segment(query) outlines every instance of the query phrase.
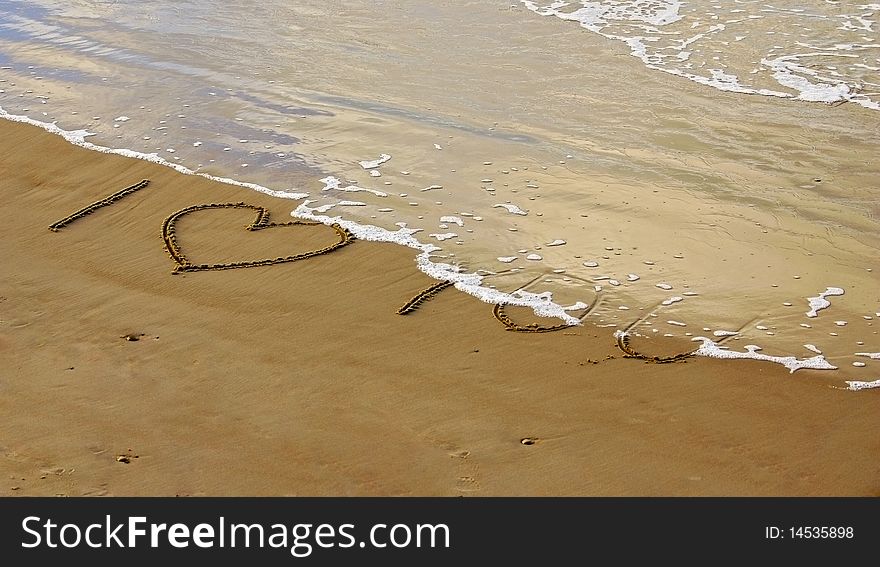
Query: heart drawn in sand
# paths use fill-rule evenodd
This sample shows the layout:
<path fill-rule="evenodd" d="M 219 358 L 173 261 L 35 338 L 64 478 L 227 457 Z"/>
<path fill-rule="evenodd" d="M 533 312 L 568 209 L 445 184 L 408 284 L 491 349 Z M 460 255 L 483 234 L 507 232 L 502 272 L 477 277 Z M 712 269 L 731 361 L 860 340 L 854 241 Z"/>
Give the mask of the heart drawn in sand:
<path fill-rule="evenodd" d="M 340 238 L 337 242 L 320 249 L 282 257 L 270 258 L 248 261 L 208 264 L 194 264 L 187 259 L 177 242 L 175 232 L 175 224 L 177 220 L 186 215 L 199 210 L 228 208 L 235 209 L 251 209 L 257 212 L 256 218 L 251 224 L 246 226 L 246 230 L 255 231 L 273 228 L 297 225 L 318 225 L 322 223 L 295 220 L 283 223 L 274 223 L 269 221 L 269 211 L 263 207 L 239 202 L 237 203 L 222 203 L 200 204 L 187 207 L 176 212 L 165 219 L 162 228 L 162 235 L 166 248 L 176 265 L 172 273 L 195 271 L 218 270 L 263 266 L 296 261 L 331 252 L 352 242 L 355 238 L 349 231 L 337 224 L 330 225 Z"/>

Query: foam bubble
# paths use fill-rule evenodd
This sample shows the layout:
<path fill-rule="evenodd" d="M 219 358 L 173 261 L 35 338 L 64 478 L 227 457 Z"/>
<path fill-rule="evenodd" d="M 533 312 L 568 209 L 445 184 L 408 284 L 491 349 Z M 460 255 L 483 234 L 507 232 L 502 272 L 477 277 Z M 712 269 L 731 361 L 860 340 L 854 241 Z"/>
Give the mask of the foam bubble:
<path fill-rule="evenodd" d="M 373 194 L 379 197 L 387 197 L 388 194 L 374 189 L 364 188 L 352 184 L 342 188 L 342 182 L 334 176 L 328 176 L 321 179 L 319 181 L 325 184 L 321 191 L 329 191 L 333 190 L 345 192 L 365 192 Z"/>
<path fill-rule="evenodd" d="M 713 332 L 713 335 L 717 337 L 724 337 L 735 336 L 739 334 L 738 332 L 734 331 L 721 330 L 717 330 Z"/>
<path fill-rule="evenodd" d="M 456 233 L 448 232 L 450 233 L 432 233 L 427 236 L 432 237 L 439 241 L 443 241 L 454 238 L 458 236 Z"/>
<path fill-rule="evenodd" d="M 866 381 L 845 381 L 848 385 L 847 389 L 853 391 L 857 391 L 861 390 L 868 389 L 880 388 L 880 379 L 868 382 Z"/>
<path fill-rule="evenodd" d="M 701 346 L 695 351 L 696 355 L 722 359 L 747 359 L 765 361 L 781 364 L 787 368 L 792 373 L 802 368 L 821 370 L 834 370 L 838 368 L 832 365 L 821 355 L 806 359 L 798 359 L 793 356 L 772 356 L 759 353 L 755 345 L 747 345 L 746 352 L 731 351 L 707 338 L 703 337 L 693 337 L 693 341 L 703 341 Z"/>
<path fill-rule="evenodd" d="M 362 168 L 367 169 L 373 169 L 378 167 L 391 159 L 391 155 L 382 153 L 377 159 L 373 160 L 364 160 L 358 162 Z"/>
<path fill-rule="evenodd" d="M 524 216 L 528 214 L 528 212 L 513 204 L 505 203 L 507 204 L 494 204 L 493 209 L 498 207 L 505 208 L 509 212 L 513 214 Z"/>
<path fill-rule="evenodd" d="M 844 289 L 836 287 L 827 287 L 825 291 L 820 293 L 818 296 L 808 298 L 810 309 L 811 310 L 805 313 L 807 317 L 817 317 L 819 311 L 828 307 L 832 304 L 825 298 L 831 296 L 840 296 L 845 294 Z"/>
<path fill-rule="evenodd" d="M 782 85 L 798 92 L 796 99 L 805 101 L 830 103 L 849 99 L 851 90 L 845 82 L 828 78 L 823 78 L 826 82 L 818 81 L 818 73 L 813 70 L 798 63 L 800 58 L 826 54 L 820 53 L 805 53 L 778 57 L 773 59 L 763 59 L 761 63 L 771 69 L 777 82 Z M 817 80 L 813 83 L 805 77 L 809 76 Z"/>
<path fill-rule="evenodd" d="M 452 223 L 457 225 L 462 228 L 464 223 L 460 217 L 454 216 L 443 216 L 439 219 L 441 223 Z"/>

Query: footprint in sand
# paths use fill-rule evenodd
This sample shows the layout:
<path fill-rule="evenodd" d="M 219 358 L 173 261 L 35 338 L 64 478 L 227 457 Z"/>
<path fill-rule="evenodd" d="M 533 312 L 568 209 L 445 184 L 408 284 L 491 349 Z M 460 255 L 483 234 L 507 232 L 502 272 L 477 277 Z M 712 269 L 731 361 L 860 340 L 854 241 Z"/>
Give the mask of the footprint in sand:
<path fill-rule="evenodd" d="M 470 453 L 467 451 L 460 451 L 455 453 L 451 453 L 450 457 L 458 460 L 459 475 L 455 485 L 455 489 L 460 492 L 474 492 L 482 490 L 481 485 L 478 480 L 479 469 L 478 465 L 469 459 Z"/>
<path fill-rule="evenodd" d="M 457 471 L 457 477 L 454 485 L 454 489 L 459 492 L 476 492 L 483 489 L 479 481 L 479 466 L 472 460 L 470 451 L 462 449 L 453 443 L 445 441 L 436 442 L 441 448 L 447 452 L 448 456 L 456 461 Z"/>

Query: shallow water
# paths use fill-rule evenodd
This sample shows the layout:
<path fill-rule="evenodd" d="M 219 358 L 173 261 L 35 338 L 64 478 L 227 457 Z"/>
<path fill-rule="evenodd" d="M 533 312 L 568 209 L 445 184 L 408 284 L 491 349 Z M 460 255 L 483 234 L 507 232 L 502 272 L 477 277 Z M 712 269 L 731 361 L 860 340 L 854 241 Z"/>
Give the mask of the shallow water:
<path fill-rule="evenodd" d="M 539 14 L 576 22 L 583 28 L 609 39 L 625 43 L 646 66 L 722 90 L 818 102 L 850 101 L 874 110 L 880 110 L 880 50 L 878 20 L 880 4 L 831 0 L 807 2 L 785 0 L 769 3 L 753 0 L 710 2 L 684 2 L 677 0 L 617 0 L 568 2 L 564 1 L 544 2 L 522 0 L 522 4 Z"/>
<path fill-rule="evenodd" d="M 880 112 L 875 111 L 877 7 L 816 1 L 803 13 L 793 3 L 715 2 L 668 3 L 634 2 L 574 3 L 554 8 L 560 17 L 540 17 L 540 3 L 490 2 L 265 2 L 244 7 L 206 0 L 183 2 L 0 2 L 0 107 L 69 129 L 88 128 L 93 143 L 151 153 L 194 170 L 256 183 L 278 190 L 305 193 L 319 212 L 395 231 L 404 222 L 421 242 L 439 246 L 432 258 L 486 275 L 483 283 L 504 290 L 552 291 L 558 304 L 596 304 L 590 312 L 571 311 L 612 330 L 628 329 L 649 336 L 716 336 L 715 331 L 742 331 L 723 343 L 736 351 L 755 343 L 768 355 L 815 356 L 804 344 L 817 346 L 845 377 L 875 380 L 880 363 L 855 353 L 879 351 L 880 289 L 878 258 L 880 198 Z M 844 288 L 817 317 L 807 317 L 809 300 L 830 287 Z M 384 154 L 392 157 L 374 168 L 359 164 Z M 586 4 L 577 25 L 564 19 Z M 314 181 L 308 187 L 297 184 L 305 171 Z M 618 8 L 640 6 L 635 16 Z"/>

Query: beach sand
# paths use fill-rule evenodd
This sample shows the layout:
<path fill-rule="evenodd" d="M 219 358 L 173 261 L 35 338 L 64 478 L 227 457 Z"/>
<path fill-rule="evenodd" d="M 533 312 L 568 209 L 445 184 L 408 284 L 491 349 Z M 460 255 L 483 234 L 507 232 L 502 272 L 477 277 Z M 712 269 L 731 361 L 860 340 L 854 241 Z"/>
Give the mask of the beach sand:
<path fill-rule="evenodd" d="M 2 121 L 0 125 L 0 207 L 5 237 L 0 245 L 0 495 L 880 495 L 880 441 L 874 433 L 880 402 L 876 391 L 849 392 L 832 373 L 804 370 L 792 374 L 777 364 L 699 358 L 662 366 L 623 358 L 608 329 L 587 325 L 547 334 L 508 332 L 492 315 L 492 306 L 449 288 L 405 318 L 395 311 L 416 293 L 435 282 L 415 269 L 414 251 L 399 246 L 358 241 L 328 254 L 275 266 L 175 274 L 161 237 L 162 219 L 188 205 L 245 201 L 269 209 L 275 222 L 286 222 L 296 204 L 138 160 L 84 150 L 32 126 Z M 252 210 L 197 211 L 177 223 L 177 240 L 193 262 L 228 262 L 289 255 L 330 245 L 338 236 L 325 226 L 295 226 L 248 233 Z M 145 188 L 52 233 L 49 224 L 142 178 L 151 180 Z M 660 355 L 693 348 L 693 342 L 641 342 Z M 511 309 L 509 315 L 524 323 L 536 320 Z M 136 342 L 122 337 L 143 333 Z"/>

